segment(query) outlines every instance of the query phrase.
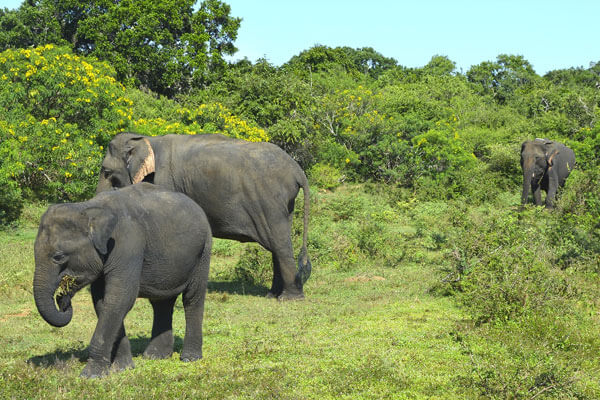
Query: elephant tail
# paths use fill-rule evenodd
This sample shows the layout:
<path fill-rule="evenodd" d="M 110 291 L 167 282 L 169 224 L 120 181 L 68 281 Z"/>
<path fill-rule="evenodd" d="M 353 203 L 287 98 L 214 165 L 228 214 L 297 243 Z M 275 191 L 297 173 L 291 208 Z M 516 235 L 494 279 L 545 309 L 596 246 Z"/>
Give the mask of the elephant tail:
<path fill-rule="evenodd" d="M 303 237 L 302 246 L 298 256 L 298 269 L 295 280 L 299 287 L 303 286 L 310 276 L 312 268 L 307 249 L 309 213 L 310 207 L 310 192 L 307 178 L 303 172 L 299 183 L 302 188 L 304 197 L 303 224 Z"/>

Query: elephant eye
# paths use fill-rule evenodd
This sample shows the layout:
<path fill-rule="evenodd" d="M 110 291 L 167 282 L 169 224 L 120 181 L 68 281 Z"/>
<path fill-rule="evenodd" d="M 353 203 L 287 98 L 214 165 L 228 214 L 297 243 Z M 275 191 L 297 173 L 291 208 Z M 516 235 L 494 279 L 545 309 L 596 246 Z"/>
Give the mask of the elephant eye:
<path fill-rule="evenodd" d="M 64 253 L 60 252 L 56 252 L 52 257 L 52 261 L 58 264 L 60 264 L 66 261 L 67 257 Z"/>
<path fill-rule="evenodd" d="M 108 169 L 104 169 L 103 167 L 102 172 L 103 174 L 106 179 L 108 179 L 113 173 L 113 171 Z"/>

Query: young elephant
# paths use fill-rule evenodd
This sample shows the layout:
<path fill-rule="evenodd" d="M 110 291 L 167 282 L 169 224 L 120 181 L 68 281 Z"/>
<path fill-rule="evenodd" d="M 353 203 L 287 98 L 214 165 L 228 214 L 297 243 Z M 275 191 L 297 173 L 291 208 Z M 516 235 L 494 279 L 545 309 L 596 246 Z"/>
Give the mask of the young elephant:
<path fill-rule="evenodd" d="M 545 204 L 547 208 L 552 208 L 555 195 L 559 187 L 563 186 L 572 169 L 575 167 L 575 154 L 571 149 L 560 143 L 544 139 L 536 139 L 533 141 L 527 141 L 522 144 L 521 151 L 521 165 L 523 172 L 522 205 L 526 204 L 528 199 L 529 189 L 533 190 L 534 201 L 537 206 L 542 205 L 541 194 L 541 190 L 546 191 L 546 197 Z"/>
<path fill-rule="evenodd" d="M 123 321 L 138 296 L 148 298 L 152 304 L 154 315 L 151 340 L 143 355 L 151 358 L 167 358 L 173 353 L 172 314 L 177 296 L 182 292 L 186 323 L 184 343 L 180 358 L 184 361 L 193 361 L 202 358 L 202 324 L 209 269 L 212 234 L 207 219 L 201 207 L 183 194 L 170 192 L 151 184 L 143 183 L 115 191 L 105 192 L 86 202 L 55 205 L 51 206 L 42 217 L 35 243 L 35 271 L 33 285 L 35 303 L 42 317 L 51 325 L 58 327 L 68 325 L 72 316 L 71 299 L 77 291 L 89 284 L 98 320 L 89 348 L 89 361 L 80 375 L 84 377 L 97 377 L 107 374 L 111 366 L 118 370 L 134 367 L 129 341 L 126 336 Z"/>

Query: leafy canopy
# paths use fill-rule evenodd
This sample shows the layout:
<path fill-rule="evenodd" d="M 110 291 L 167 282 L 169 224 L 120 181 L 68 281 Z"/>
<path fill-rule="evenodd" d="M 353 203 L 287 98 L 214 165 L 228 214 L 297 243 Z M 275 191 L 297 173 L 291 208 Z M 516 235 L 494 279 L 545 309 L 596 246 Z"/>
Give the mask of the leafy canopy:
<path fill-rule="evenodd" d="M 230 17 L 230 6 L 218 0 L 206 0 L 194 11 L 195 0 L 165 0 L 155 1 L 135 0 L 121 1 L 99 0 L 84 2 L 69 0 L 26 0 L 17 11 L 1 11 L 0 16 L 0 50 L 43 45 L 51 43 L 68 44 L 80 55 L 90 55 L 110 62 L 116 70 L 118 79 L 123 83 L 149 89 L 157 93 L 170 96 L 187 91 L 193 85 L 202 85 L 209 81 L 212 75 L 221 73 L 227 64 L 222 57 L 234 54 L 237 49 L 233 45 L 242 19 Z"/>

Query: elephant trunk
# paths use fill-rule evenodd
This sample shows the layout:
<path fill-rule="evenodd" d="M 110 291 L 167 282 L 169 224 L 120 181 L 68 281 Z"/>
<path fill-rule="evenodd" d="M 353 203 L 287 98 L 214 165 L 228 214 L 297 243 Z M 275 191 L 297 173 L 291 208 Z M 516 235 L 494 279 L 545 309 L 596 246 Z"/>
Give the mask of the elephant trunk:
<path fill-rule="evenodd" d="M 56 305 L 54 295 L 60 283 L 60 274 L 57 266 L 40 265 L 36 265 L 34 276 L 33 287 L 34 297 L 36 306 L 40 314 L 46 322 L 55 327 L 61 327 L 67 325 L 71 320 L 73 312 L 70 300 L 71 295 L 58 295 L 57 299 L 61 309 L 59 310 Z"/>
<path fill-rule="evenodd" d="M 524 168 L 523 173 L 523 182 L 522 195 L 521 202 L 523 205 L 527 203 L 530 187 L 531 189 L 531 182 L 533 178 L 533 167 L 529 168 Z"/>

